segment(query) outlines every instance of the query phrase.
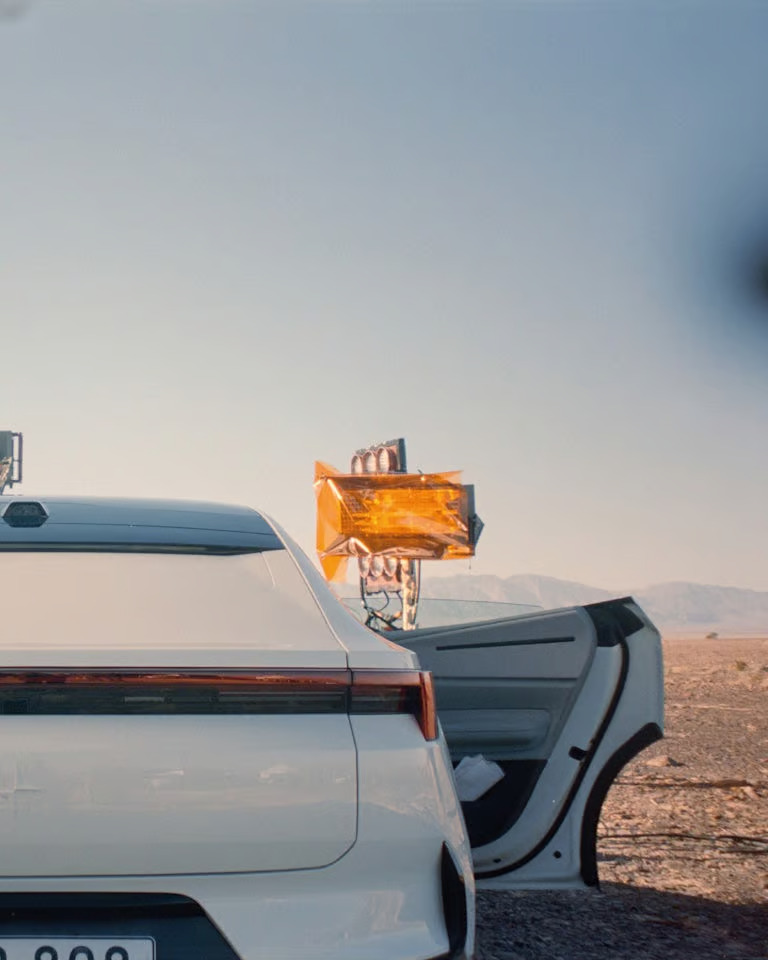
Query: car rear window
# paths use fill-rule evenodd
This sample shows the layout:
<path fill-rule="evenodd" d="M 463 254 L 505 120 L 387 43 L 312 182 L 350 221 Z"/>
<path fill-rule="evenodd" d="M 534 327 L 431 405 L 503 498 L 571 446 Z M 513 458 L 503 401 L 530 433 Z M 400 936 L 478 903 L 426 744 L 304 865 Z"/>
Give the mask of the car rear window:
<path fill-rule="evenodd" d="M 180 552 L 136 551 L 135 547 L 123 552 L 98 550 L 0 551 L 0 602 L 4 627 L 0 633 L 0 648 L 154 649 L 235 647 L 248 648 L 265 645 L 291 646 L 291 637 L 301 638 L 302 645 L 328 632 L 318 605 L 286 549 L 260 553 L 209 553 L 198 550 Z"/>

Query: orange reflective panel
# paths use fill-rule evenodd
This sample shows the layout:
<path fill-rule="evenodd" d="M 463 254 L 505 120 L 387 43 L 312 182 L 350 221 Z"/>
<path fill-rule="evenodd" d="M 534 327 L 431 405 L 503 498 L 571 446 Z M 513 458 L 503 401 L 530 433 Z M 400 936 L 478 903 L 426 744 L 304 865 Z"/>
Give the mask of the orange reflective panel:
<path fill-rule="evenodd" d="M 317 502 L 317 550 L 327 579 L 344 579 L 347 564 L 335 558 L 353 557 L 374 554 L 410 559 L 444 560 L 474 556 L 474 546 L 471 539 L 468 490 L 460 481 L 460 472 L 421 474 L 342 474 L 325 463 L 315 464 L 315 487 Z"/>

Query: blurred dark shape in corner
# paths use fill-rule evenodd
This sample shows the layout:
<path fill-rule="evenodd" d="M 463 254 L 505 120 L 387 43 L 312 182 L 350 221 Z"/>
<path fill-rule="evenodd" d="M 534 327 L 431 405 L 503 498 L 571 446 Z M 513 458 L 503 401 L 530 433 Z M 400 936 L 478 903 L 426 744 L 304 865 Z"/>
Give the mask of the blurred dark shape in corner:
<path fill-rule="evenodd" d="M 32 0 L 0 0 L 0 23 L 17 21 L 29 11 L 32 5 Z"/>
<path fill-rule="evenodd" d="M 708 257 L 710 271 L 704 287 L 733 336 L 737 329 L 746 346 L 757 347 L 762 355 L 768 346 L 768 203 L 765 199 L 765 191 L 746 193 L 740 205 L 734 204 L 733 213 L 721 219 L 719 231 L 710 233 Z"/>
<path fill-rule="evenodd" d="M 768 217 L 764 228 L 747 231 L 741 241 L 736 244 L 731 252 L 730 271 L 731 275 L 730 284 L 733 294 L 743 303 L 745 310 L 753 325 L 764 334 L 768 334 Z"/>
<path fill-rule="evenodd" d="M 751 285 L 758 300 L 768 311 L 768 242 L 763 249 L 759 251 L 752 266 L 751 275 Z"/>
<path fill-rule="evenodd" d="M 695 325 L 695 340 L 725 376 L 740 375 L 761 383 L 761 392 L 768 388 L 766 369 L 768 365 L 768 198 L 763 168 L 753 171 L 756 165 L 743 163 L 742 168 L 732 179 L 723 175 L 706 189 L 702 184 L 689 197 L 691 204 L 677 228 L 676 243 L 685 246 L 680 260 L 672 253 L 669 266 L 679 269 L 687 256 L 686 277 L 679 289 L 681 309 Z"/>

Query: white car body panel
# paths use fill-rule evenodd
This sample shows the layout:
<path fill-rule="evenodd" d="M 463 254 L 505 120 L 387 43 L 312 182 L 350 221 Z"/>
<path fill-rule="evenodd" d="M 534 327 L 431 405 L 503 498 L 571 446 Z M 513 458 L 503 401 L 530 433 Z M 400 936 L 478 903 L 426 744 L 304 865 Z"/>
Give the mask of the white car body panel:
<path fill-rule="evenodd" d="M 2 718 L 0 749 L 0 870 L 3 876 L 137 875 L 289 870 L 322 867 L 345 855 L 357 835 L 357 784 L 355 747 L 348 716 L 98 716 L 9 716 Z"/>
<path fill-rule="evenodd" d="M 149 893 L 183 895 L 199 904 L 243 960 L 272 960 L 276 957 L 328 960 L 382 960 L 439 957 L 449 952 L 438 881 L 441 849 L 446 842 L 467 880 L 468 923 L 465 953 L 468 958 L 474 951 L 474 887 L 471 871 L 471 859 L 444 742 L 425 744 L 414 732 L 414 724 L 406 717 L 354 717 L 352 721 L 361 759 L 359 774 L 359 827 L 357 841 L 344 857 L 324 869 L 214 875 L 49 877 L 0 878 L 0 894 L 91 892 L 96 894 L 143 891 Z"/>

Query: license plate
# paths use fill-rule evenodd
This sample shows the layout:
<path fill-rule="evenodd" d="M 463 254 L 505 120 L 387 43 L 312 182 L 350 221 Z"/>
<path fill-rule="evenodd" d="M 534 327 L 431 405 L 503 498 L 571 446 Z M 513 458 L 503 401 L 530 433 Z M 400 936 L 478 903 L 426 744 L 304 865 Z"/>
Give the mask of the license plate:
<path fill-rule="evenodd" d="M 153 939 L 124 937 L 118 938 L 88 937 L 79 938 L 65 937 L 4 937 L 0 934 L 0 960 L 155 960 L 155 944 Z"/>

